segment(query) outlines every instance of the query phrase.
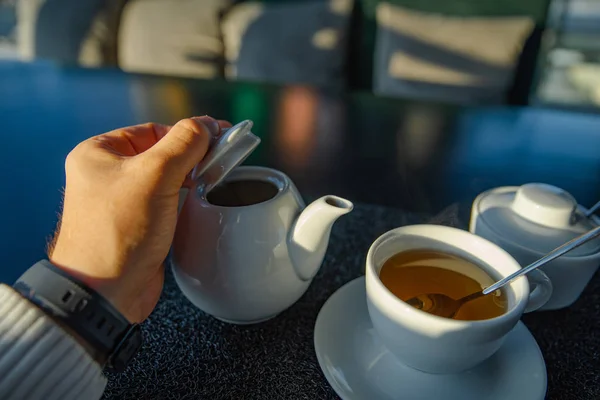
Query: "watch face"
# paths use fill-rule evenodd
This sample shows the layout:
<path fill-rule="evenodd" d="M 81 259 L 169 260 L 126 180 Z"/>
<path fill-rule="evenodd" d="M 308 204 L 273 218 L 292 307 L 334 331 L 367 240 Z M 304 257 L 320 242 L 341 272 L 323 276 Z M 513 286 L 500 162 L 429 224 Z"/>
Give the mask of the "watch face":
<path fill-rule="evenodd" d="M 123 371 L 138 351 L 142 344 L 142 335 L 140 327 L 138 324 L 133 324 L 121 341 L 116 347 L 115 350 L 108 360 L 106 367 L 110 370 L 115 372 L 119 372 Z"/>

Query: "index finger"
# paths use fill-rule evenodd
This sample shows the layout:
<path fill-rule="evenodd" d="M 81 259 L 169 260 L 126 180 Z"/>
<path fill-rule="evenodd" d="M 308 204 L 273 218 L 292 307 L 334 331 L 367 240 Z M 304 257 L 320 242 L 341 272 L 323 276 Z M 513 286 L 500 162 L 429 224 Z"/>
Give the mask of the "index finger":
<path fill-rule="evenodd" d="M 118 129 L 97 136 L 91 139 L 120 156 L 124 156 L 128 157 L 137 155 L 149 149 L 171 129 L 171 126 L 153 123 L 147 123 Z"/>
<path fill-rule="evenodd" d="M 108 147 L 119 155 L 124 156 L 134 156 L 142 153 L 149 149 L 154 145 L 168 133 L 173 126 L 154 123 L 147 123 L 138 125 L 117 129 L 98 136 L 95 139 L 102 142 L 102 144 Z M 204 124 L 218 124 L 219 128 L 226 128 L 232 126 L 229 122 L 222 120 L 216 120 L 211 117 L 205 116 L 200 118 Z"/>

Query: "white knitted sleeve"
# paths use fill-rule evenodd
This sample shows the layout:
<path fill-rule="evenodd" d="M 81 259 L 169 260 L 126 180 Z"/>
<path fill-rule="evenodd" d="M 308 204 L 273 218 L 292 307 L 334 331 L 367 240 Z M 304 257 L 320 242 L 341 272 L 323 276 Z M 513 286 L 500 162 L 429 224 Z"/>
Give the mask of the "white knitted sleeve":
<path fill-rule="evenodd" d="M 106 379 L 103 375 L 101 368 L 78 342 L 61 328 L 39 308 L 21 296 L 9 286 L 0 284 L 0 399 L 6 400 L 43 399 L 59 399 L 63 400 L 78 399 L 94 400 L 100 398 L 106 385 Z"/>

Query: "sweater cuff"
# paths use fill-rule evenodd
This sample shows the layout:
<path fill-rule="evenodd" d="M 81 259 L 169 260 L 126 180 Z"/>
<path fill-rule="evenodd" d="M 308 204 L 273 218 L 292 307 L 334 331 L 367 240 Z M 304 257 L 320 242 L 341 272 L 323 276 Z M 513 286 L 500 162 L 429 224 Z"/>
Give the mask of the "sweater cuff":
<path fill-rule="evenodd" d="M 101 368 L 77 341 L 67 333 L 39 308 L 6 285 L 0 283 L 0 399 L 100 399 L 106 385 L 106 381 Z"/>

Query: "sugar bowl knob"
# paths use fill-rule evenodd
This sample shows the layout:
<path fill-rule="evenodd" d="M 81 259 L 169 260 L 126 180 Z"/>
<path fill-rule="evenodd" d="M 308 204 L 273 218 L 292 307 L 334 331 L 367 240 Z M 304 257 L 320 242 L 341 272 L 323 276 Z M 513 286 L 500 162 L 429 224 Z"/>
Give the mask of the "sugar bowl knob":
<path fill-rule="evenodd" d="M 570 225 L 575 211 L 577 207 L 577 202 L 570 194 L 562 189 L 551 185 L 538 183 L 530 183 L 519 187 L 511 207 L 512 211 L 525 219 L 540 225 L 555 228 L 564 228 Z"/>

